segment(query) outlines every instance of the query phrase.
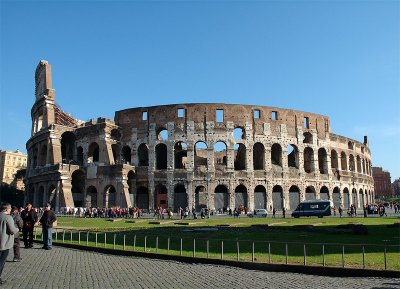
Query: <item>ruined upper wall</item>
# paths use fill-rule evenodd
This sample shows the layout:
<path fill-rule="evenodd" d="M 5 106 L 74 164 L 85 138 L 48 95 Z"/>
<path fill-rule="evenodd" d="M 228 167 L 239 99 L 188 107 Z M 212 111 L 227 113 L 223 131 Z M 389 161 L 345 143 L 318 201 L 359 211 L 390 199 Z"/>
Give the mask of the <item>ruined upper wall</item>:
<path fill-rule="evenodd" d="M 222 130 L 227 122 L 233 122 L 236 127 L 245 127 L 246 123 L 252 124 L 254 130 L 260 125 L 264 123 L 270 123 L 272 132 L 282 124 L 286 124 L 288 135 L 296 135 L 296 128 L 300 127 L 304 130 L 315 130 L 320 138 L 325 139 L 327 133 L 330 133 L 330 128 L 329 117 L 312 113 L 274 107 L 251 105 L 227 104 L 219 103 L 205 104 L 179 104 L 132 108 L 115 112 L 115 123 L 124 130 L 128 130 L 133 127 L 138 128 L 138 135 L 148 131 L 149 124 L 156 124 L 157 130 L 165 128 L 168 122 L 183 123 L 190 121 L 197 123 L 216 122 L 216 129 L 221 128 Z M 223 121 L 217 121 L 217 110 L 223 110 Z M 178 110 L 185 109 L 184 117 L 178 117 Z M 306 128 L 304 124 L 305 118 L 308 118 L 308 127 Z M 143 120 L 143 113 L 147 113 L 147 120 Z M 129 134 L 129 131 L 123 131 L 124 135 Z"/>

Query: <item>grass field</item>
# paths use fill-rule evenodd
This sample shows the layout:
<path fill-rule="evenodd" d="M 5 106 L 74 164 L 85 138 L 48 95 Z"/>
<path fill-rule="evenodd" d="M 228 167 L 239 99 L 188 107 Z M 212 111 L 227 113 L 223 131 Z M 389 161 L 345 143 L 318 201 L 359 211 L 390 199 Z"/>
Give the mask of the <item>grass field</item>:
<path fill-rule="evenodd" d="M 105 219 L 59 217 L 57 238 L 60 242 L 64 234 L 64 242 L 78 242 L 80 234 L 80 244 L 113 248 L 115 239 L 115 247 L 119 249 L 143 251 L 154 253 L 173 254 L 177 255 L 227 259 L 245 261 L 280 263 L 286 263 L 286 251 L 288 252 L 287 263 L 292 264 L 299 264 L 335 266 L 342 266 L 342 262 L 348 267 L 385 269 L 385 257 L 387 270 L 400 270 L 400 227 L 392 225 L 400 222 L 400 218 L 396 217 L 378 218 L 304 218 L 298 219 L 268 218 L 252 219 L 243 217 L 238 219 L 230 218 L 173 220 L 125 219 L 112 222 Z M 348 224 L 362 224 L 368 230 L 368 234 L 357 234 L 349 229 L 336 227 Z M 149 224 L 158 220 L 161 224 Z"/>

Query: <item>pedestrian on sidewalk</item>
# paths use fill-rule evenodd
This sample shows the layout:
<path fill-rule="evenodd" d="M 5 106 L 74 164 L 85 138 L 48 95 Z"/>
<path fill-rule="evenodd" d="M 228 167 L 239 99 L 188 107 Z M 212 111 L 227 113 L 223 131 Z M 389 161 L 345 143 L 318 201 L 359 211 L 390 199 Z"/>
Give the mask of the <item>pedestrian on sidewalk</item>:
<path fill-rule="evenodd" d="M 13 247 L 14 243 L 14 234 L 18 234 L 18 228 L 15 227 L 13 218 L 10 215 L 11 209 L 11 205 L 7 203 L 0 205 L 0 286 L 6 283 L 1 277 L 7 257 L 9 253 L 9 250 Z"/>
<path fill-rule="evenodd" d="M 53 225 L 56 220 L 56 216 L 54 212 L 51 209 L 51 204 L 47 203 L 42 216 L 39 222 L 40 222 L 42 226 L 43 240 L 43 249 L 50 250 L 52 249 L 52 231 Z"/>
<path fill-rule="evenodd" d="M 14 256 L 13 260 L 14 262 L 18 262 L 21 261 L 20 248 L 20 242 L 19 233 L 16 233 L 14 236 L 14 243 L 13 250 Z M 23 224 L 22 218 L 20 217 L 18 208 L 14 206 L 13 206 L 11 210 L 11 215 L 14 221 L 14 224 L 16 228 L 20 231 L 22 230 Z"/>
<path fill-rule="evenodd" d="M 32 208 L 32 204 L 28 203 L 27 202 L 25 210 L 21 213 L 21 217 L 23 221 L 23 228 L 22 230 L 23 234 L 23 238 L 24 244 L 26 249 L 34 247 L 33 246 L 33 238 L 34 226 L 36 222 L 37 224 L 38 218 L 36 211 Z"/>

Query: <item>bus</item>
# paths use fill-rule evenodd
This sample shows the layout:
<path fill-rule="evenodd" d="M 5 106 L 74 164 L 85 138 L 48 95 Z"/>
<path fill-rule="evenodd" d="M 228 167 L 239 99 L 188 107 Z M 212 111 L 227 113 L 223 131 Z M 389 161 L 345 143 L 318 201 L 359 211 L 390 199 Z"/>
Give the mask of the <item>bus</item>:
<path fill-rule="evenodd" d="M 311 216 L 317 216 L 320 218 L 331 215 L 331 201 L 327 200 L 305 200 L 307 201 L 302 201 L 292 213 L 292 217 L 297 218 L 304 216 L 310 217 Z"/>

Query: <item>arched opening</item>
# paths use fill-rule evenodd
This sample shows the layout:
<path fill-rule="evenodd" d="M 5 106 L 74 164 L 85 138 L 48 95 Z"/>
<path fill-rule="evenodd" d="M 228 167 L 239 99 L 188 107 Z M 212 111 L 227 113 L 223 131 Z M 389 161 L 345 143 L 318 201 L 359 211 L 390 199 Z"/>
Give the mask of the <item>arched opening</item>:
<path fill-rule="evenodd" d="M 362 208 L 366 203 L 364 199 L 364 194 L 362 189 L 360 189 L 359 192 L 359 198 L 360 208 Z"/>
<path fill-rule="evenodd" d="M 131 164 L 131 148 L 128 146 L 124 146 L 122 149 L 121 153 L 122 157 L 122 162 L 125 164 Z"/>
<path fill-rule="evenodd" d="M 109 185 L 105 188 L 103 197 L 104 197 L 103 201 L 104 207 L 109 208 L 116 206 L 116 190 L 114 186 L 110 185 Z"/>
<path fill-rule="evenodd" d="M 289 190 L 289 202 L 290 208 L 288 209 L 295 210 L 297 206 L 300 202 L 301 201 L 300 196 L 300 190 L 297 186 L 293 185 L 295 186 L 291 186 Z"/>
<path fill-rule="evenodd" d="M 99 162 L 99 145 L 95 142 L 94 142 L 90 144 L 88 152 L 88 163 L 89 163 Z"/>
<path fill-rule="evenodd" d="M 175 169 L 185 169 L 187 164 L 187 146 L 184 142 L 178 141 L 180 142 L 175 143 L 174 148 L 174 153 Z"/>
<path fill-rule="evenodd" d="M 288 153 L 287 157 L 288 161 L 288 167 L 290 167 L 298 169 L 299 167 L 299 162 L 298 149 L 298 147 L 292 144 L 288 146 L 287 154 Z"/>
<path fill-rule="evenodd" d="M 114 144 L 110 147 L 112 147 L 112 152 L 113 156 L 114 164 L 118 164 L 120 161 L 120 156 L 119 151 L 120 153 L 120 149 L 119 145 L 115 144 Z"/>
<path fill-rule="evenodd" d="M 214 144 L 214 165 L 216 170 L 221 170 L 223 171 L 227 164 L 227 160 L 226 155 L 227 151 L 227 147 L 225 143 L 221 141 L 219 141 Z"/>
<path fill-rule="evenodd" d="M 136 200 L 136 205 L 138 208 L 145 209 L 149 209 L 149 197 L 148 188 L 143 186 L 141 186 L 137 189 Z"/>
<path fill-rule="evenodd" d="M 85 173 L 81 170 L 77 170 L 72 173 L 72 178 L 71 183 L 72 187 L 71 190 L 74 203 L 74 207 L 83 207 L 84 205 L 84 201 L 85 181 Z"/>
<path fill-rule="evenodd" d="M 353 150 L 354 145 L 353 144 L 350 140 L 348 143 L 348 149 Z"/>
<path fill-rule="evenodd" d="M 245 139 L 245 133 L 243 128 L 241 127 L 236 127 L 233 132 L 233 133 L 234 140 L 240 140 Z"/>
<path fill-rule="evenodd" d="M 254 170 L 264 170 L 265 156 L 265 151 L 264 146 L 262 143 L 258 142 L 254 144 L 253 149 L 253 164 Z"/>
<path fill-rule="evenodd" d="M 56 210 L 58 206 L 57 201 L 57 191 L 55 186 L 53 185 L 51 185 L 48 191 L 48 198 L 47 202 L 50 203 L 52 209 L 55 210 Z"/>
<path fill-rule="evenodd" d="M 98 207 L 97 197 L 98 195 L 97 189 L 93 186 L 89 186 L 86 191 L 86 207 L 91 207 L 93 208 Z"/>
<path fill-rule="evenodd" d="M 329 195 L 329 190 L 326 186 L 322 186 L 320 190 L 320 199 L 323 200 L 330 200 Z"/>
<path fill-rule="evenodd" d="M 40 186 L 38 191 L 37 200 L 37 206 L 41 208 L 45 207 L 44 206 L 45 194 L 44 187 L 42 186 Z"/>
<path fill-rule="evenodd" d="M 362 160 L 362 173 L 365 174 L 366 174 L 365 160 L 363 158 Z"/>
<path fill-rule="evenodd" d="M 155 198 L 155 202 L 156 208 L 160 208 L 158 207 L 164 208 L 164 209 L 168 207 L 168 191 L 165 185 L 161 184 L 157 184 L 155 188 L 155 195 L 154 193 Z"/>
<path fill-rule="evenodd" d="M 338 155 L 336 151 L 334 150 L 332 150 L 331 153 L 331 168 L 336 170 L 337 169 L 339 168 L 338 161 Z"/>
<path fill-rule="evenodd" d="M 328 172 L 327 155 L 327 153 L 325 149 L 324 148 L 320 148 L 318 151 L 318 158 L 319 170 L 321 174 L 327 174 Z"/>
<path fill-rule="evenodd" d="M 278 211 L 282 210 L 283 206 L 284 208 L 283 199 L 283 190 L 281 186 L 277 185 L 273 187 L 272 195 L 273 207 L 274 208 Z"/>
<path fill-rule="evenodd" d="M 36 168 L 38 165 L 38 149 L 39 148 L 35 147 L 33 149 L 33 168 Z"/>
<path fill-rule="evenodd" d="M 215 189 L 214 199 L 215 205 L 215 210 L 220 211 L 218 210 L 226 211 L 229 206 L 229 195 L 227 187 L 226 187 L 223 185 L 218 185 Z"/>
<path fill-rule="evenodd" d="M 357 200 L 357 191 L 354 187 L 352 190 L 352 204 L 357 207 L 358 207 Z"/>
<path fill-rule="evenodd" d="M 341 202 L 340 191 L 339 187 L 335 187 L 333 191 L 333 201 L 335 208 L 339 208 L 341 206 Z"/>
<path fill-rule="evenodd" d="M 341 169 L 344 171 L 348 170 L 347 169 L 347 157 L 345 153 L 343 152 L 341 152 Z"/>
<path fill-rule="evenodd" d="M 128 172 L 127 178 L 128 176 L 127 185 L 128 183 L 129 196 L 132 206 L 135 204 L 134 194 L 136 187 L 136 174 L 132 170 Z"/>
<path fill-rule="evenodd" d="M 308 147 L 307 146 L 304 150 L 304 169 L 306 173 L 310 173 L 314 171 L 314 153 L 312 148 Z"/>
<path fill-rule="evenodd" d="M 188 200 L 185 186 L 183 184 L 179 184 L 175 186 L 174 191 L 174 210 L 176 211 L 180 208 L 184 209 L 188 207 Z"/>
<path fill-rule="evenodd" d="M 165 141 L 168 140 L 168 133 L 167 129 L 163 128 L 159 129 L 157 136 L 157 139 L 161 141 Z"/>
<path fill-rule="evenodd" d="M 83 166 L 84 159 L 83 150 L 83 149 L 80 145 L 77 149 L 77 159 L 78 165 Z"/>
<path fill-rule="evenodd" d="M 346 209 L 350 207 L 350 194 L 348 188 L 346 188 L 348 187 L 344 188 L 343 193 L 343 203 L 345 209 L 346 207 Z"/>
<path fill-rule="evenodd" d="M 237 186 L 235 190 L 235 207 L 241 209 L 248 208 L 248 204 L 247 189 L 244 185 L 240 184 L 242 185 Z"/>
<path fill-rule="evenodd" d="M 313 142 L 313 137 L 311 133 L 310 132 L 306 132 L 304 133 L 303 134 L 303 143 L 310 144 L 314 143 Z"/>
<path fill-rule="evenodd" d="M 75 146 L 75 139 L 76 141 L 75 135 L 71 132 L 67 131 L 69 132 L 64 132 L 61 136 L 61 144 L 62 162 L 65 163 L 71 163 L 72 160 L 73 162 L 74 157 L 73 152 L 74 154 Z"/>
<path fill-rule="evenodd" d="M 357 159 L 356 157 L 357 161 L 357 171 L 358 173 L 362 173 L 361 168 L 361 160 L 360 156 L 357 155 Z"/>
<path fill-rule="evenodd" d="M 234 159 L 234 169 L 237 170 L 245 170 L 246 168 L 246 149 L 245 145 L 240 143 L 241 144 L 235 144 L 234 147 L 235 158 Z"/>
<path fill-rule="evenodd" d="M 147 144 L 143 143 L 139 145 L 137 153 L 138 153 L 138 158 L 139 166 L 148 166 L 149 162 L 148 152 L 148 148 Z"/>
<path fill-rule="evenodd" d="M 111 132 L 110 136 L 112 140 L 116 141 L 120 141 L 121 139 L 121 134 L 118 129 L 112 129 Z"/>
<path fill-rule="evenodd" d="M 259 185 L 255 187 L 254 194 L 254 209 L 265 209 L 267 208 L 266 204 L 267 204 L 266 190 L 264 186 L 260 185 Z"/>
<path fill-rule="evenodd" d="M 306 188 L 305 195 L 305 200 L 314 200 L 316 199 L 316 195 L 315 188 L 313 186 L 309 186 Z"/>
<path fill-rule="evenodd" d="M 194 161 L 195 167 L 200 167 L 202 166 L 207 167 L 207 147 L 206 143 L 200 141 L 195 144 L 194 153 Z"/>
<path fill-rule="evenodd" d="M 355 160 L 353 155 L 351 154 L 350 153 L 349 160 L 349 170 L 351 171 L 355 171 L 356 167 L 355 169 Z"/>
<path fill-rule="evenodd" d="M 47 162 L 47 145 L 42 145 L 41 149 L 40 160 L 40 166 L 45 166 Z"/>
<path fill-rule="evenodd" d="M 272 165 L 278 166 L 282 167 L 282 149 L 280 145 L 276 143 L 272 145 L 271 150 L 271 159 Z"/>
<path fill-rule="evenodd" d="M 207 195 L 206 188 L 203 186 L 197 186 L 195 190 L 195 207 L 196 211 L 199 211 L 204 208 L 207 208 Z"/>
<path fill-rule="evenodd" d="M 161 143 L 155 147 L 156 157 L 156 169 L 160 170 L 167 169 L 167 147 L 165 144 Z"/>

